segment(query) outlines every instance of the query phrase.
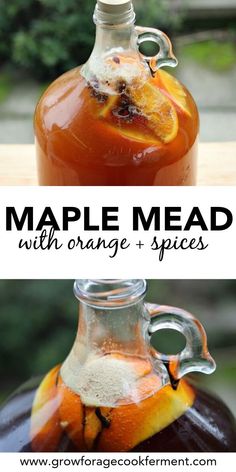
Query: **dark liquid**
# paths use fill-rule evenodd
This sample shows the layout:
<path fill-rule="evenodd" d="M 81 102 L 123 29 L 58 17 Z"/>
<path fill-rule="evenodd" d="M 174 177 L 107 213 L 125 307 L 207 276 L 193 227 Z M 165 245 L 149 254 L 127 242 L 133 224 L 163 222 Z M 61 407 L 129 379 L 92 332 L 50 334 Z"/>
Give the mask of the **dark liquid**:
<path fill-rule="evenodd" d="M 192 407 L 188 409 L 186 413 L 160 432 L 141 443 L 132 450 L 135 452 L 236 452 L 236 427 L 234 418 L 228 409 L 220 399 L 202 391 L 197 389 L 196 399 Z M 35 380 L 26 384 L 13 395 L 0 411 L 0 452 L 32 452 L 31 449 L 29 433 L 31 410 L 35 392 L 39 384 L 39 380 Z M 75 452 L 75 448 L 66 435 L 62 438 L 58 450 L 62 452 Z"/>

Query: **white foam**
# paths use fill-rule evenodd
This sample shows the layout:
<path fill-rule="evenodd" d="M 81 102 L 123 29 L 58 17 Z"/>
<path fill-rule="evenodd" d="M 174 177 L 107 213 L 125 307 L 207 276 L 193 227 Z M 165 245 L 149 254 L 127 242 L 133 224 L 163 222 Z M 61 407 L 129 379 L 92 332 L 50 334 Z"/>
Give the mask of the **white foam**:
<path fill-rule="evenodd" d="M 135 383 L 139 377 L 137 372 L 135 370 L 134 366 L 126 361 L 109 356 L 105 356 L 100 358 L 94 358 L 94 356 L 90 360 L 88 359 L 84 365 L 80 367 L 78 375 L 70 376 L 69 370 L 62 372 L 62 376 L 67 385 L 75 392 L 79 394 L 83 403 L 87 406 L 115 406 L 118 401 L 125 398 L 133 396 Z"/>
<path fill-rule="evenodd" d="M 129 86 L 141 86 L 149 78 L 150 74 L 148 66 L 140 61 L 140 59 L 137 54 L 137 60 L 129 61 L 125 62 L 124 49 L 120 48 L 119 49 L 111 50 L 106 54 L 98 60 L 93 59 L 89 65 L 89 69 L 99 82 L 99 90 L 105 93 L 117 93 L 117 84 L 124 82 Z M 115 56 L 119 57 L 121 53 L 122 63 L 118 64 L 112 63 L 112 58 Z M 86 77 L 86 70 L 85 75 Z"/>
<path fill-rule="evenodd" d="M 96 76 L 98 80 L 104 83 L 108 81 L 111 82 L 124 81 L 128 84 L 132 84 L 135 79 L 140 76 L 140 68 L 139 64 L 123 64 L 122 67 L 118 67 L 113 69 L 107 64 L 105 62 L 102 64 L 97 64 L 95 71 Z"/>

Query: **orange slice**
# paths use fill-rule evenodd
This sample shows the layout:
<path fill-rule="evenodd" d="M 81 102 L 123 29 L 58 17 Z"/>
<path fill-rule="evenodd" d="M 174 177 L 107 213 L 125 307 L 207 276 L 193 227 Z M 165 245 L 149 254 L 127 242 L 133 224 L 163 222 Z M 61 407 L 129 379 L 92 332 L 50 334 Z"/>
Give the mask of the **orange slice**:
<path fill-rule="evenodd" d="M 40 385 L 36 394 L 32 410 L 31 427 L 31 438 L 32 450 L 36 452 L 52 452 L 57 450 L 64 430 L 76 447 L 77 451 L 125 452 L 131 450 L 140 443 L 158 433 L 186 412 L 192 405 L 195 399 L 195 390 L 185 381 L 180 381 L 176 391 L 169 385 L 161 388 L 154 394 L 152 394 L 153 389 L 157 387 L 156 375 L 151 375 L 145 361 L 141 361 L 137 367 L 138 387 L 141 393 L 150 394 L 145 400 L 136 403 L 132 403 L 111 408 L 104 407 L 100 408 L 84 406 L 79 396 L 66 386 L 61 377 L 58 378 L 59 366 L 49 372 Z"/>
<path fill-rule="evenodd" d="M 160 145 L 161 143 L 155 135 L 151 129 L 145 128 L 145 132 L 141 129 L 136 129 L 133 127 L 128 128 L 128 126 L 111 126 L 109 123 L 109 128 L 106 129 L 114 130 L 114 129 L 118 132 L 121 137 L 147 145 L 147 143 L 150 145 Z M 108 119 L 109 115 L 112 110 L 118 103 L 118 96 L 109 96 L 108 100 L 99 113 L 99 118 Z"/>
<path fill-rule="evenodd" d="M 158 73 L 160 79 L 166 90 L 170 96 L 179 108 L 186 114 L 190 116 L 191 116 L 191 113 L 188 106 L 187 99 L 187 95 L 183 87 L 177 79 L 169 74 L 165 71 L 163 70 L 159 70 Z"/>
<path fill-rule="evenodd" d="M 116 95 L 110 95 L 107 100 L 99 114 L 99 117 L 106 118 L 107 118 L 112 109 L 116 106 L 119 97 Z"/>
<path fill-rule="evenodd" d="M 195 398 L 195 391 L 184 381 L 180 381 L 177 391 L 175 391 L 168 385 L 157 392 L 156 394 L 137 404 L 131 404 L 112 409 L 110 424 L 107 429 L 104 428 L 100 434 L 96 450 L 103 452 L 126 452 L 130 451 L 137 445 L 162 430 L 186 412 L 187 409 L 192 406 Z"/>
<path fill-rule="evenodd" d="M 96 409 L 95 408 L 87 407 L 85 410 L 85 418 L 84 435 L 84 439 L 86 447 L 88 451 L 92 451 L 94 443 L 97 437 L 102 430 L 102 424 L 98 417 L 96 413 Z"/>
<path fill-rule="evenodd" d="M 60 406 L 59 410 L 60 416 L 60 422 L 70 439 L 76 447 L 77 451 L 91 451 L 98 436 L 101 432 L 104 426 L 102 421 L 109 423 L 109 417 L 110 409 L 104 408 L 87 407 L 83 405 L 78 394 L 74 393 L 71 389 L 67 387 L 60 377 L 58 384 L 58 389 L 60 400 Z M 100 416 L 97 414 L 99 409 Z"/>
<path fill-rule="evenodd" d="M 119 132 L 122 137 L 129 139 L 129 140 L 138 142 L 147 145 L 147 143 L 150 145 L 160 145 L 160 140 L 157 139 L 157 138 L 147 135 L 141 133 L 141 132 L 131 129 L 130 130 L 126 128 L 127 129 L 119 129 Z"/>
<path fill-rule="evenodd" d="M 129 94 L 133 102 L 141 111 L 148 121 L 148 125 L 154 132 L 157 137 L 164 143 L 170 143 L 176 138 L 178 131 L 178 117 L 175 109 L 172 103 L 156 86 L 148 82 L 140 87 L 131 87 L 129 90 Z"/>
<path fill-rule="evenodd" d="M 61 424 L 68 435 L 70 439 L 76 446 L 79 451 L 86 451 L 86 446 L 84 440 L 84 408 L 78 394 L 74 393 L 71 389 L 66 386 L 61 377 L 60 376 L 58 384 L 58 391 L 60 399 L 60 405 L 59 410 L 60 420 Z"/>
<path fill-rule="evenodd" d="M 31 447 L 34 452 L 52 452 L 56 451 L 63 432 L 60 425 L 59 410 L 59 399 L 57 393 L 57 388 L 56 383 L 60 366 L 57 366 L 48 373 L 39 386 L 35 396 L 32 409 L 30 430 L 31 442 Z"/>

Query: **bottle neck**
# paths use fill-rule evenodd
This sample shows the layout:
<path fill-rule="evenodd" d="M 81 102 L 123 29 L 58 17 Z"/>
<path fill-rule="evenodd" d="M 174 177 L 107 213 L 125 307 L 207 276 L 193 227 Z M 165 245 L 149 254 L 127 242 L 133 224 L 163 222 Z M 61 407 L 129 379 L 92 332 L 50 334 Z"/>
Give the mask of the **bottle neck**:
<path fill-rule="evenodd" d="M 112 8 L 105 9 L 103 3 L 99 1 L 95 9 L 94 20 L 96 27 L 96 38 L 94 47 L 91 55 L 88 61 L 81 69 L 81 73 L 88 83 L 100 92 L 107 94 L 118 94 L 120 83 L 125 83 L 131 85 L 137 79 L 144 82 L 150 75 L 150 70 L 146 62 L 141 59 L 137 44 L 137 35 L 135 31 L 135 15 L 132 2 L 125 2 L 125 8 L 121 10 Z"/>
<path fill-rule="evenodd" d="M 74 286 L 74 294 L 79 301 L 87 305 L 95 308 L 98 307 L 106 309 L 109 308 L 115 309 L 129 306 L 142 301 L 146 293 L 147 287 L 146 281 L 141 279 L 115 279 L 113 280 L 109 279 L 105 280 L 95 279 L 85 279 L 81 280 L 76 280 Z"/>
<path fill-rule="evenodd" d="M 78 359 L 83 365 L 90 358 L 96 356 L 104 356 L 116 353 L 125 356 L 146 356 L 145 330 L 146 326 L 149 322 L 149 317 L 142 302 L 146 292 L 146 282 L 143 280 L 82 280 L 75 282 L 74 289 L 75 295 L 80 300 L 79 319 L 79 324 L 77 336 L 78 354 Z"/>
<path fill-rule="evenodd" d="M 109 54 L 118 50 L 128 51 L 133 49 L 134 45 L 132 40 L 134 32 L 135 15 L 132 3 L 128 1 L 125 5 L 125 9 L 122 11 L 114 9 L 106 9 L 105 5 L 99 2 L 98 2 L 95 9 L 94 18 L 94 22 L 96 25 L 96 38 L 94 48 L 91 56 L 90 61 L 101 60 L 101 56 L 107 53 Z"/>
<path fill-rule="evenodd" d="M 106 356 L 112 354 L 119 354 L 125 357 L 134 356 L 145 357 L 146 353 L 146 346 L 144 336 L 145 325 L 147 321 L 144 316 L 145 313 L 142 301 L 140 301 L 128 306 L 116 308 L 101 308 L 89 306 L 84 303 L 80 303 L 79 320 L 79 324 L 77 336 L 78 354 L 78 359 L 83 365 L 90 358 L 96 356 Z"/>
<path fill-rule="evenodd" d="M 101 57 L 107 54 L 109 55 L 113 52 L 114 56 L 116 52 L 126 51 L 130 51 L 134 50 L 133 38 L 134 30 L 134 24 L 125 24 L 118 27 L 112 27 L 105 25 L 97 24 L 96 31 L 96 36 L 94 48 L 91 56 L 90 61 L 92 60 L 101 59 Z"/>

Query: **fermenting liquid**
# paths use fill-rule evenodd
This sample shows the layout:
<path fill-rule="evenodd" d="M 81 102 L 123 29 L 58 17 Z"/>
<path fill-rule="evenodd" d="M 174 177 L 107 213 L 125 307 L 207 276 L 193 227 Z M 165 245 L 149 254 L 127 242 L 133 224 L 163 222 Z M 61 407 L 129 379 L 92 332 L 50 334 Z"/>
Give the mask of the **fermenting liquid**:
<path fill-rule="evenodd" d="M 138 404 L 129 404 L 114 408 L 90 407 L 83 405 L 79 397 L 64 384 L 59 373 L 59 367 L 55 367 L 45 378 L 38 389 L 39 381 L 28 383 L 11 398 L 0 413 L 0 452 L 11 452 L 18 451 L 22 452 L 79 451 L 92 451 L 115 452 L 119 451 L 152 452 L 232 452 L 236 451 L 235 431 L 235 421 L 231 413 L 221 400 L 200 390 L 181 380 L 176 389 L 166 386 L 155 394 Z M 43 398 L 46 403 L 42 404 Z"/>
<path fill-rule="evenodd" d="M 136 64 L 132 57 L 119 54 L 109 59 L 109 66 L 114 68 L 115 81 L 112 85 L 113 94 L 101 92 L 99 80 L 95 77 L 89 83 L 84 79 L 79 67 L 65 74 L 55 81 L 44 94 L 37 107 L 35 117 L 35 126 L 39 181 L 40 185 L 99 185 L 129 185 L 134 186 L 155 185 L 159 186 L 170 185 L 194 185 L 196 181 L 197 138 L 199 129 L 199 120 L 197 108 L 189 92 L 173 77 L 165 71 L 161 70 L 147 80 L 134 79 L 128 82 L 116 72 L 122 65 L 136 69 Z"/>

